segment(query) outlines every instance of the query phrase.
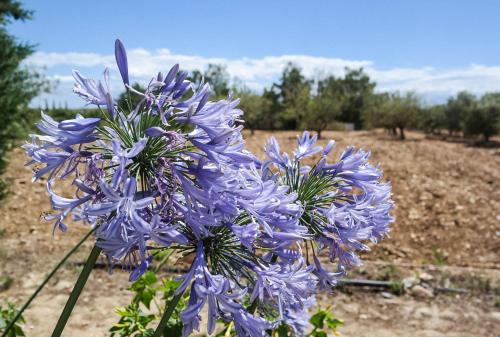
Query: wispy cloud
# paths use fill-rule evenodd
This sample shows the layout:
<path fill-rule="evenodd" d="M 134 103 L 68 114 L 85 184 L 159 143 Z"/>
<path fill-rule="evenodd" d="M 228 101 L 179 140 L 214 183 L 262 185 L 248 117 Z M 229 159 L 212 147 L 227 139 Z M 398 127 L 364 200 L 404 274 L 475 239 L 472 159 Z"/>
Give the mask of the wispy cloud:
<path fill-rule="evenodd" d="M 260 90 L 278 79 L 287 62 L 292 62 L 300 66 L 306 76 L 313 76 L 333 74 L 342 75 L 346 68 L 363 68 L 378 84 L 378 90 L 389 90 L 414 91 L 431 100 L 447 97 L 461 90 L 468 90 L 477 94 L 500 90 L 500 66 L 489 66 L 473 64 L 453 69 L 437 69 L 432 67 L 379 69 L 371 60 L 352 60 L 301 55 L 288 55 L 233 59 L 176 54 L 167 49 L 152 51 L 141 49 L 133 49 L 128 51 L 130 74 L 135 81 L 145 81 L 159 71 L 167 71 L 173 64 L 178 63 L 186 70 L 205 69 L 209 63 L 225 64 L 231 76 L 239 79 L 255 90 Z M 110 54 L 84 53 L 73 52 L 59 53 L 38 52 L 28 59 L 27 64 L 46 68 L 49 78 L 57 79 L 60 85 L 56 92 L 40 97 L 35 104 L 44 100 L 60 102 L 68 102 L 70 106 L 80 106 L 80 102 L 72 96 L 70 70 L 77 67 L 90 76 L 97 77 L 104 66 L 114 71 L 113 87 L 120 91 L 117 74 L 114 63 L 114 56 Z"/>

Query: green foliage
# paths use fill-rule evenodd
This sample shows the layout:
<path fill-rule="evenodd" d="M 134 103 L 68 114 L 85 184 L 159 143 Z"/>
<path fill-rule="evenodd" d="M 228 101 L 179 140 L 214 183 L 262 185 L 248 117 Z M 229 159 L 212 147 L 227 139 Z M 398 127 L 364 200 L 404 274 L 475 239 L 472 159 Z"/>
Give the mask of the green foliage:
<path fill-rule="evenodd" d="M 392 281 L 390 285 L 391 292 L 397 295 L 402 295 L 404 292 L 404 286 L 403 282 L 399 281 Z"/>
<path fill-rule="evenodd" d="M 263 111 L 263 118 L 262 123 L 264 123 L 263 129 L 267 129 L 274 130 L 281 127 L 280 122 L 280 116 L 282 109 L 280 101 L 280 97 L 275 86 L 274 86 L 269 89 L 265 88 L 262 97 L 266 103 L 265 107 L 267 107 L 267 109 Z"/>
<path fill-rule="evenodd" d="M 25 21 L 23 20 L 31 19 L 32 15 L 32 11 L 24 9 L 20 1 L 10 0 L 2 0 L 0 3 L 0 25 L 5 25 L 11 22 L 11 19 Z"/>
<path fill-rule="evenodd" d="M 209 83 L 216 97 L 220 98 L 224 98 L 228 95 L 229 91 L 229 82 L 230 78 L 225 65 L 215 64 L 208 64 L 208 65 L 204 72 L 197 70 L 192 71 L 190 77 L 187 78 L 194 83 L 199 83 L 203 80 L 205 83 Z"/>
<path fill-rule="evenodd" d="M 123 110 L 132 110 L 144 97 L 136 93 L 126 90 L 120 94 L 117 100 L 117 103 L 119 107 Z M 138 83 L 133 83 L 132 88 L 141 93 L 144 93 L 146 89 L 143 87 Z"/>
<path fill-rule="evenodd" d="M 317 80 L 315 84 L 316 92 L 310 101 L 307 112 L 301 119 L 301 127 L 304 128 L 314 130 L 318 133 L 318 138 L 321 138 L 321 132 L 331 125 L 335 120 L 339 118 L 342 112 L 344 100 L 345 99 L 338 85 L 338 81 L 332 76 L 323 79 Z"/>
<path fill-rule="evenodd" d="M 488 93 L 483 95 L 477 104 L 476 104 L 464 114 L 465 116 L 463 122 L 463 130 L 465 135 L 483 135 L 485 141 L 489 141 L 490 137 L 498 133 L 500 120 L 500 93 Z"/>
<path fill-rule="evenodd" d="M 450 98 L 447 103 L 444 114 L 445 114 L 445 125 L 450 135 L 462 131 L 463 127 L 463 121 L 470 112 L 475 108 L 476 104 L 476 98 L 471 94 L 467 92 L 463 91 L 458 93 L 456 97 Z"/>
<path fill-rule="evenodd" d="M 500 126 L 500 93 L 487 93 L 478 101 L 474 95 L 467 92 L 461 92 L 450 98 L 446 104 L 429 106 L 422 106 L 419 97 L 413 92 L 375 92 L 376 85 L 362 69 L 346 69 L 344 76 L 329 76 L 312 79 L 306 77 L 301 69 L 290 62 L 283 71 L 279 80 L 270 87 L 264 89 L 261 95 L 253 92 L 240 83 L 233 84 L 232 89 L 234 96 L 241 98 L 240 108 L 245 112 L 246 125 L 252 132 L 256 129 L 311 129 L 319 134 L 326 129 L 333 129 L 337 122 L 352 123 L 357 130 L 362 127 L 369 128 L 382 127 L 404 140 L 406 129 L 416 129 L 439 134 L 446 128 L 451 135 L 461 132 L 467 135 L 482 135 L 486 140 L 498 133 Z M 210 81 L 217 96 L 222 97 L 228 92 L 229 77 L 224 67 L 220 65 L 209 65 L 204 72 L 194 70 L 190 79 L 196 82 L 203 80 Z"/>
<path fill-rule="evenodd" d="M 116 311 L 120 317 L 120 321 L 113 326 L 110 330 L 112 336 L 118 335 L 119 336 L 124 336 L 145 337 L 152 336 L 155 330 L 146 326 L 155 319 L 155 315 L 151 314 L 147 314 L 142 311 L 138 303 L 132 303 L 127 306 L 123 308 L 117 308 Z"/>
<path fill-rule="evenodd" d="M 326 337 L 332 334 L 339 336 L 338 328 L 342 326 L 344 322 L 333 315 L 329 309 L 323 309 L 319 308 L 311 317 L 309 321 L 312 327 L 312 330 L 304 336 L 311 337 Z M 295 335 L 293 328 L 285 323 L 283 323 L 273 330 L 269 330 L 268 334 L 273 337 L 294 337 Z M 236 332 L 232 322 L 224 322 L 224 328 L 214 336 L 216 337 L 236 337 Z"/>
<path fill-rule="evenodd" d="M 301 71 L 301 69 L 292 63 L 288 63 L 283 72 L 279 84 L 275 84 L 275 88 L 277 89 L 280 101 L 282 107 L 281 112 L 281 123 L 285 129 L 295 129 L 300 125 L 300 121 L 304 119 L 308 111 L 309 102 L 311 90 L 311 80 L 305 78 Z"/>
<path fill-rule="evenodd" d="M 239 108 L 243 110 L 244 112 L 245 127 L 249 128 L 253 134 L 255 129 L 260 128 L 265 128 L 265 124 L 262 122 L 265 118 L 266 112 L 268 112 L 271 104 L 265 97 L 252 92 L 248 88 L 242 87 L 234 90 L 234 95 L 240 99 Z"/>
<path fill-rule="evenodd" d="M 33 117 L 27 107 L 32 98 L 48 88 L 47 82 L 43 80 L 42 76 L 34 71 L 29 69 L 22 65 L 23 61 L 34 52 L 34 46 L 29 44 L 19 42 L 16 38 L 7 32 L 6 27 L 12 20 L 26 20 L 31 18 L 31 12 L 23 8 L 20 2 L 11 0 L 5 0 L 0 3 L 0 118 L 1 122 L 0 127 L 0 174 L 6 166 L 6 153 L 12 146 L 15 139 L 25 136 L 26 131 L 30 126 Z M 5 195 L 6 191 L 6 184 L 0 181 L 0 197 Z"/>
<path fill-rule="evenodd" d="M 329 310 L 325 310 L 319 309 L 315 314 L 311 316 L 310 322 L 313 326 L 313 330 L 306 336 L 311 337 L 324 337 L 328 336 L 328 331 L 335 335 L 339 335 L 337 329 L 345 323 L 333 315 Z"/>
<path fill-rule="evenodd" d="M 180 283 L 171 279 L 164 278 L 160 282 L 153 271 L 148 271 L 130 286 L 129 290 L 133 292 L 134 296 L 130 304 L 125 307 L 120 307 L 115 310 L 121 319 L 110 329 L 111 337 L 115 336 L 126 337 L 145 337 L 152 336 L 154 329 L 149 327 L 150 323 L 161 318 L 164 309 L 156 300 L 157 296 L 161 295 L 163 300 L 167 302 L 174 296 L 174 293 Z M 164 336 L 181 336 L 182 326 L 180 318 L 180 313 L 186 307 L 187 293 L 180 301 L 169 320 L 164 331 Z M 155 306 L 154 311 L 152 307 L 153 303 Z"/>
<path fill-rule="evenodd" d="M 366 105 L 362 115 L 362 123 L 365 129 L 370 129 L 382 126 L 379 120 L 381 116 L 384 105 L 389 98 L 389 93 L 377 93 L 370 96 L 366 101 Z"/>
<path fill-rule="evenodd" d="M 156 275 L 152 272 L 148 270 L 143 276 L 133 283 L 129 289 L 135 293 L 135 298 L 134 296 L 133 302 L 139 303 L 143 303 L 147 309 L 150 309 L 150 305 L 155 296 L 158 289 L 156 287 L 158 281 Z"/>
<path fill-rule="evenodd" d="M 376 127 L 383 127 L 389 130 L 394 134 L 396 134 L 396 130 L 399 129 L 401 139 L 405 139 L 405 135 L 404 130 L 410 127 L 414 127 L 418 124 L 418 120 L 420 112 L 420 106 L 418 98 L 415 94 L 410 92 L 403 94 L 396 92 L 391 94 L 387 93 L 379 96 L 376 110 L 370 112 L 370 114 L 365 114 L 365 117 L 370 119 L 369 124 Z"/>
<path fill-rule="evenodd" d="M 421 115 L 418 121 L 417 127 L 427 133 L 436 134 L 434 133 L 440 134 L 441 130 L 445 127 L 445 105 L 436 105 L 432 106 L 422 109 L 421 110 Z"/>
<path fill-rule="evenodd" d="M 500 119 L 500 106 L 490 106 L 488 107 L 479 107 L 471 111 L 466 117 L 464 121 L 464 134 L 469 135 L 483 135 L 485 141 L 489 141 L 490 137 L 498 133 L 498 122 Z"/>
<path fill-rule="evenodd" d="M 131 285 L 129 289 L 134 295 L 130 304 L 125 307 L 115 308 L 120 319 L 110 330 L 110 337 L 118 336 L 123 337 L 151 337 L 155 329 L 149 326 L 153 321 L 157 321 L 162 317 L 164 308 L 157 303 L 157 298 L 162 295 L 162 300 L 168 303 L 173 297 L 180 283 L 170 278 L 158 279 L 155 274 L 170 255 L 168 251 L 164 256 L 160 256 L 155 260 L 160 261 L 154 271 L 149 271 Z M 307 336 L 312 337 L 327 336 L 329 332 L 338 335 L 337 328 L 343 325 L 343 321 L 336 318 L 330 311 L 318 308 L 318 310 L 310 319 L 313 329 Z M 186 308 L 189 294 L 185 293 L 175 308 L 163 332 L 163 336 L 174 337 L 182 335 L 182 323 L 180 317 L 181 312 Z M 284 324 L 269 332 L 271 336 L 282 337 L 294 337 L 294 332 L 290 326 Z M 220 321 L 225 327 L 214 336 L 219 337 L 232 337 L 236 336 L 233 322 Z M 277 313 L 260 312 L 268 319 L 277 319 Z M 156 308 L 152 308 L 153 303 Z"/>
<path fill-rule="evenodd" d="M 17 313 L 16 308 L 14 304 L 10 302 L 6 302 L 4 306 L 0 305 L 0 333 L 4 332 L 9 322 L 14 319 Z M 26 336 L 21 326 L 25 321 L 23 317 L 21 316 L 9 331 L 6 336 L 8 337 Z"/>
<path fill-rule="evenodd" d="M 432 249 L 434 260 L 434 264 L 439 266 L 443 266 L 447 264 L 446 258 L 443 254 L 441 250 L 437 247 L 433 247 Z"/>
<path fill-rule="evenodd" d="M 396 278 L 400 276 L 400 271 L 397 266 L 391 263 L 382 268 L 379 273 L 378 279 L 383 280 L 390 280 Z"/>
<path fill-rule="evenodd" d="M 0 179 L 0 200 L 4 198 L 5 198 L 8 193 L 8 188 L 7 183 L 3 180 Z M 5 159 L 0 159 L 0 174 L 4 168 L 3 168 L 5 165 Z M 5 156 L 5 151 L 0 150 L 0 158 Z"/>
<path fill-rule="evenodd" d="M 227 71 L 226 66 L 222 65 L 214 64 L 209 64 L 204 74 L 205 80 L 208 83 L 210 83 L 211 87 L 217 97 L 224 97 L 228 95 L 229 91 L 229 75 Z"/>
<path fill-rule="evenodd" d="M 500 126 L 500 93 L 486 93 L 479 100 L 472 94 L 464 91 L 458 93 L 455 97 L 451 97 L 445 106 L 436 106 L 426 109 L 424 116 L 420 121 L 420 128 L 428 132 L 434 132 L 442 128 L 446 128 L 450 136 L 461 132 L 466 136 L 473 136 L 482 135 L 485 141 L 489 141 L 490 137 L 498 133 Z"/>
<path fill-rule="evenodd" d="M 0 292 L 7 290 L 10 288 L 14 280 L 13 279 L 13 278 L 7 275 L 5 276 L 0 276 Z M 1 232 L 0 235 L 1 237 Z"/>
<path fill-rule="evenodd" d="M 371 99 L 374 94 L 374 90 L 376 85 L 362 69 L 348 69 L 347 67 L 345 77 L 337 79 L 338 85 L 340 87 L 343 99 L 341 112 L 339 120 L 346 123 L 353 123 L 356 129 L 360 129 L 362 126 L 362 118 L 366 110 L 370 108 Z"/>

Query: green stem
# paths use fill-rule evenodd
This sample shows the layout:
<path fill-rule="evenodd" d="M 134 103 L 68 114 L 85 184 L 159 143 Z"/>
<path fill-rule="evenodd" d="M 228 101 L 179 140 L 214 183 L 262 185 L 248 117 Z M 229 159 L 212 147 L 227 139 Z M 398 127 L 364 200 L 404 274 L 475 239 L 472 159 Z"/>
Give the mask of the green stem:
<path fill-rule="evenodd" d="M 54 330 L 51 337 L 59 337 L 62 333 L 68 320 L 75 305 L 86 283 L 96 261 L 101 251 L 101 248 L 97 246 L 94 246 L 87 260 L 79 277 L 61 314 Z"/>
<path fill-rule="evenodd" d="M 161 337 L 163 336 L 163 332 L 172 314 L 179 302 L 183 295 L 183 291 L 173 297 L 165 311 L 160 322 L 157 327 L 152 337 Z"/>
<path fill-rule="evenodd" d="M 15 317 L 10 321 L 6 328 L 1 337 L 6 337 L 11 328 L 13 327 L 16 322 L 31 303 L 48 282 L 62 266 L 72 254 L 74 254 L 78 249 L 95 230 L 94 228 L 86 234 L 58 263 L 47 276 L 17 313 Z"/>

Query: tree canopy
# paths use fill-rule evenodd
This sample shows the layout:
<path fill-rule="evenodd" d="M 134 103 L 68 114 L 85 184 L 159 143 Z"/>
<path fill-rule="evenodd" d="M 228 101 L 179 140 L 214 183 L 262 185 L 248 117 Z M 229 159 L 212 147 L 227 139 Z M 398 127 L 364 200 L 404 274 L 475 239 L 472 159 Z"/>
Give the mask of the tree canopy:
<path fill-rule="evenodd" d="M 47 82 L 43 80 L 42 76 L 36 72 L 23 66 L 22 62 L 34 52 L 35 46 L 27 43 L 21 42 L 7 31 L 7 25 L 14 20 L 19 20 L 23 21 L 31 18 L 32 12 L 23 8 L 20 2 L 11 0 L 5 0 L 0 3 L 0 118 L 1 122 L 0 133 L 0 171 L 5 167 L 5 152 L 9 149 L 12 144 L 13 140 L 20 136 L 24 136 L 24 131 L 31 126 L 34 120 L 34 116 L 27 108 L 30 101 L 42 91 L 47 90 Z"/>

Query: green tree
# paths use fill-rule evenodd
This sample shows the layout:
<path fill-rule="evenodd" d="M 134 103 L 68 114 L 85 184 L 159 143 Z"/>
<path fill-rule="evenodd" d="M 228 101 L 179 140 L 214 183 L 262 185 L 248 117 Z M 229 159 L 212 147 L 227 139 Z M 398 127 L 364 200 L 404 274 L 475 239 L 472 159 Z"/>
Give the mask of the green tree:
<path fill-rule="evenodd" d="M 434 105 L 421 110 L 421 115 L 417 122 L 417 127 L 427 133 L 436 133 L 440 134 L 442 129 L 445 125 L 445 113 L 446 105 Z"/>
<path fill-rule="evenodd" d="M 226 68 L 226 66 L 218 64 L 208 64 L 208 65 L 204 72 L 197 70 L 192 71 L 188 79 L 194 83 L 199 83 L 202 81 L 209 83 L 216 97 L 222 98 L 227 96 L 229 92 L 229 86 L 230 78 Z"/>
<path fill-rule="evenodd" d="M 383 109 L 387 101 L 390 97 L 390 93 L 383 92 L 381 93 L 375 93 L 366 101 L 366 105 L 362 113 L 362 123 L 365 129 L 370 129 L 380 127 L 386 127 L 380 121 L 383 116 Z"/>
<path fill-rule="evenodd" d="M 256 129 L 263 128 L 265 124 L 265 112 L 269 111 L 270 103 L 265 97 L 257 94 L 253 92 L 249 89 L 245 87 L 240 87 L 239 89 L 235 89 L 234 92 L 235 96 L 239 98 L 240 100 L 239 108 L 244 111 L 244 116 L 245 126 L 251 130 L 251 134 L 253 135 Z"/>
<path fill-rule="evenodd" d="M 332 76 L 316 81 L 316 92 L 310 101 L 308 109 L 301 120 L 301 127 L 314 130 L 318 133 L 318 139 L 320 139 L 322 131 L 326 129 L 333 122 L 340 116 L 341 111 L 343 104 L 343 97 L 338 85 L 338 81 Z"/>
<path fill-rule="evenodd" d="M 206 82 L 210 83 L 211 87 L 217 97 L 224 97 L 228 95 L 229 91 L 229 75 L 227 71 L 226 66 L 217 64 L 209 64 L 204 74 L 205 80 Z"/>
<path fill-rule="evenodd" d="M 449 98 L 447 104 L 445 111 L 445 125 L 450 135 L 463 130 L 463 122 L 466 117 L 475 107 L 477 102 L 475 96 L 465 91 L 463 91 L 458 93 L 456 97 Z"/>
<path fill-rule="evenodd" d="M 356 129 L 360 129 L 362 126 L 362 117 L 366 109 L 369 109 L 369 104 L 372 96 L 373 96 L 376 83 L 372 82 L 369 76 L 361 69 L 346 69 L 346 75 L 342 78 L 338 78 L 337 80 L 342 92 L 343 98 L 343 104 L 340 116 L 340 121 L 348 123 L 353 123 Z"/>
<path fill-rule="evenodd" d="M 300 122 L 305 116 L 308 110 L 311 90 L 311 81 L 305 78 L 299 67 L 291 63 L 288 63 L 283 72 L 279 84 L 274 84 L 279 96 L 281 107 L 280 119 L 285 129 L 296 129 Z"/>
<path fill-rule="evenodd" d="M 464 121 L 464 135 L 483 135 L 485 141 L 488 142 L 490 137 L 498 133 L 498 124 L 500 113 L 500 107 L 496 106 L 478 106 L 469 112 Z"/>
<path fill-rule="evenodd" d="M 411 92 L 405 94 L 401 94 L 397 92 L 385 95 L 383 102 L 374 117 L 375 126 L 383 127 L 389 130 L 392 134 L 396 135 L 399 128 L 399 136 L 401 140 L 405 140 L 405 130 L 410 127 L 413 127 L 417 125 L 418 115 L 420 111 L 420 106 L 418 98 L 415 94 Z"/>
<path fill-rule="evenodd" d="M 270 89 L 264 89 L 262 96 L 262 98 L 265 103 L 263 106 L 262 127 L 264 129 L 275 130 L 279 127 L 281 111 L 284 110 L 280 102 L 280 96 L 276 86 L 273 85 Z"/>
<path fill-rule="evenodd" d="M 3 170 L 6 164 L 5 159 L 6 153 L 16 138 L 23 137 L 27 131 L 32 125 L 36 117 L 27 108 L 30 101 L 42 91 L 48 88 L 47 84 L 39 74 L 23 66 L 21 62 L 34 52 L 34 46 L 30 44 L 20 42 L 6 30 L 6 26 L 14 20 L 24 21 L 32 18 L 32 12 L 24 9 L 19 1 L 11 0 L 3 0 L 0 4 L 0 114 L 0 130 L 0 171 Z M 4 184 L 0 183 L 0 196 L 5 188 Z"/>
<path fill-rule="evenodd" d="M 487 93 L 481 97 L 477 105 L 468 111 L 464 118 L 463 125 L 465 135 L 483 135 L 485 141 L 489 141 L 490 137 L 498 133 L 500 118 L 500 93 Z"/>

